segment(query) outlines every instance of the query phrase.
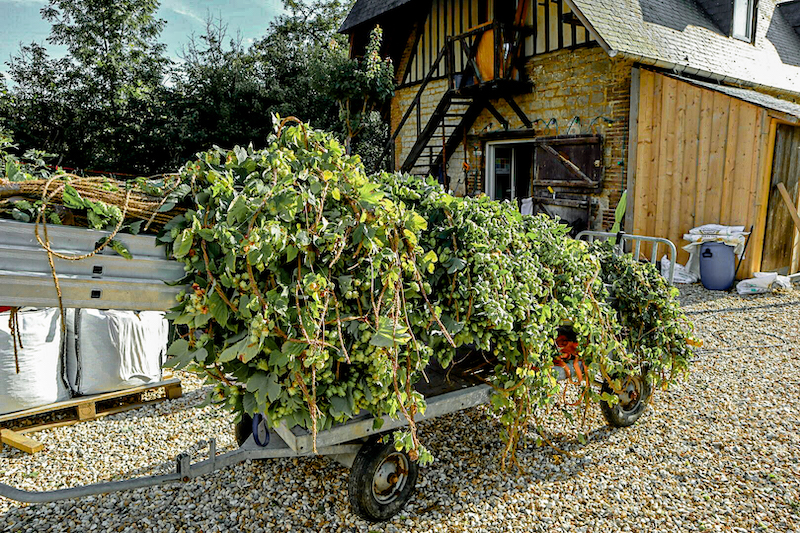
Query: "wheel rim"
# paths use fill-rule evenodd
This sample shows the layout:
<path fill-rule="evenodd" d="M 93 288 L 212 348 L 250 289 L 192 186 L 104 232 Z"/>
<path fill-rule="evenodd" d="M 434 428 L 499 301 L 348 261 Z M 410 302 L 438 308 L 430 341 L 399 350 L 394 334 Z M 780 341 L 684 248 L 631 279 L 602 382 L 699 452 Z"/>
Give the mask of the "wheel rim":
<path fill-rule="evenodd" d="M 378 503 L 383 504 L 387 504 L 397 499 L 400 494 L 403 490 L 408 480 L 409 468 L 408 460 L 404 454 L 397 452 L 393 452 L 387 456 L 381 464 L 377 468 L 373 477 L 372 490 L 373 496 Z"/>
<path fill-rule="evenodd" d="M 641 398 L 641 394 L 642 386 L 640 377 L 636 376 L 629 379 L 627 384 L 619 394 L 618 393 L 619 402 L 618 406 L 621 411 L 627 413 L 635 411 L 637 408 Z"/>

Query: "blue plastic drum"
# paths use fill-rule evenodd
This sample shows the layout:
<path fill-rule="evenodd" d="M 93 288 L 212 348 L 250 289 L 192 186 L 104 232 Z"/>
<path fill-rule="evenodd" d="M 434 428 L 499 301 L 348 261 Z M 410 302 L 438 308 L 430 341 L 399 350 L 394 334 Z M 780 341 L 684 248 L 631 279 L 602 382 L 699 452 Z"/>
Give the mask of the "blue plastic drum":
<path fill-rule="evenodd" d="M 700 252 L 700 268 L 701 282 L 706 289 L 713 290 L 728 290 L 733 284 L 735 276 L 735 271 L 734 248 L 723 243 L 719 242 L 708 242 L 702 244 Z"/>

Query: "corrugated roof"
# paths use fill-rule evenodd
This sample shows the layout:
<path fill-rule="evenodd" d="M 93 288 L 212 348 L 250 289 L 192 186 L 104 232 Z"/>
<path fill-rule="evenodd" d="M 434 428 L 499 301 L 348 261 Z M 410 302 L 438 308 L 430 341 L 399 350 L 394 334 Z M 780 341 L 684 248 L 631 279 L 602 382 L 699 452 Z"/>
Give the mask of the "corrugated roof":
<path fill-rule="evenodd" d="M 777 0 L 760 0 L 758 4 L 758 17 L 754 44 L 727 37 L 695 0 L 617 0 L 613 2 L 602 0 L 564 0 L 575 8 L 599 37 L 598 41 L 613 55 L 622 54 L 662 67 L 678 66 L 678 70 L 707 77 L 711 74 L 741 83 L 765 86 L 800 94 L 800 39 L 786 19 L 775 12 Z"/>
<path fill-rule="evenodd" d="M 673 78 L 708 89 L 722 93 L 732 97 L 748 102 L 757 106 L 769 109 L 790 115 L 800 119 L 800 105 L 752 90 L 728 86 L 690 79 L 685 77 L 672 75 Z"/>
<path fill-rule="evenodd" d="M 361 24 L 369 21 L 394 9 L 409 3 L 414 0 L 357 0 L 338 32 L 344 33 Z"/>

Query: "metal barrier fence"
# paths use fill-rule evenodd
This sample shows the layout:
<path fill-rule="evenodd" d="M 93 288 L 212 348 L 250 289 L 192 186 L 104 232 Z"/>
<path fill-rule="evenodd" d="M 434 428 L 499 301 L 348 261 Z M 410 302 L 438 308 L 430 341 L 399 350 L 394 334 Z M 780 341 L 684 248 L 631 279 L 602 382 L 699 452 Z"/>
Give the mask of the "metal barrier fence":
<path fill-rule="evenodd" d="M 619 253 L 632 252 L 634 257 L 638 260 L 640 256 L 641 246 L 643 242 L 652 244 L 650 262 L 655 265 L 658 259 L 658 248 L 660 244 L 664 244 L 668 248 L 670 265 L 668 280 L 670 284 L 673 284 L 674 276 L 674 272 L 677 256 L 676 246 L 669 239 L 628 234 L 621 232 L 617 233 L 597 231 L 582 231 L 575 238 L 579 240 L 583 239 L 591 243 L 595 238 L 606 240 L 616 238 L 615 250 Z"/>

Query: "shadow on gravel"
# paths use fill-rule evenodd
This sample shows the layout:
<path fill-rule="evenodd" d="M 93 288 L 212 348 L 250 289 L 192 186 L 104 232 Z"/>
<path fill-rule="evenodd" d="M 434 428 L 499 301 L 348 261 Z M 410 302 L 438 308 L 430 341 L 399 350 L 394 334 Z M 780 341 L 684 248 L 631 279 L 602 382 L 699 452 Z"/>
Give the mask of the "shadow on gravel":
<path fill-rule="evenodd" d="M 69 531 L 88 530 L 95 519 L 99 519 L 96 531 L 157 531 L 160 527 L 152 520 L 167 519 L 170 526 L 164 530 L 208 531 L 217 526 L 222 531 L 241 531 L 239 522 L 227 522 L 229 515 L 257 509 L 261 528 L 270 532 L 269 523 L 280 524 L 283 529 L 294 531 L 404 531 L 406 518 L 414 516 L 416 530 L 433 530 L 448 515 L 476 506 L 503 506 L 523 493 L 528 493 L 533 485 L 568 480 L 586 473 L 594 462 L 593 451 L 621 430 L 600 426 L 585 430 L 588 442 L 585 447 L 570 439 L 553 437 L 553 443 L 574 452 L 575 456 L 561 455 L 548 445 L 536 446 L 534 431 L 518 451 L 520 470 L 500 468 L 503 449 L 500 422 L 487 416 L 485 410 L 479 408 L 456 413 L 419 424 L 420 439 L 430 448 L 436 459 L 432 465 L 422 469 L 417 492 L 405 510 L 388 523 L 368 525 L 352 515 L 347 498 L 348 471 L 331 460 L 315 458 L 265 460 L 231 467 L 188 482 L 50 504 L 15 507 L 0 517 L 0 531 Z M 175 466 L 165 461 L 130 470 L 118 478 L 128 478 L 171 472 Z M 187 449 L 195 461 L 205 458 L 206 448 L 198 444 Z M 298 504 L 303 501 L 312 502 L 312 512 Z M 597 425 L 599 416 L 593 415 L 586 424 Z M 142 519 L 151 520 L 152 524 L 143 524 Z"/>

